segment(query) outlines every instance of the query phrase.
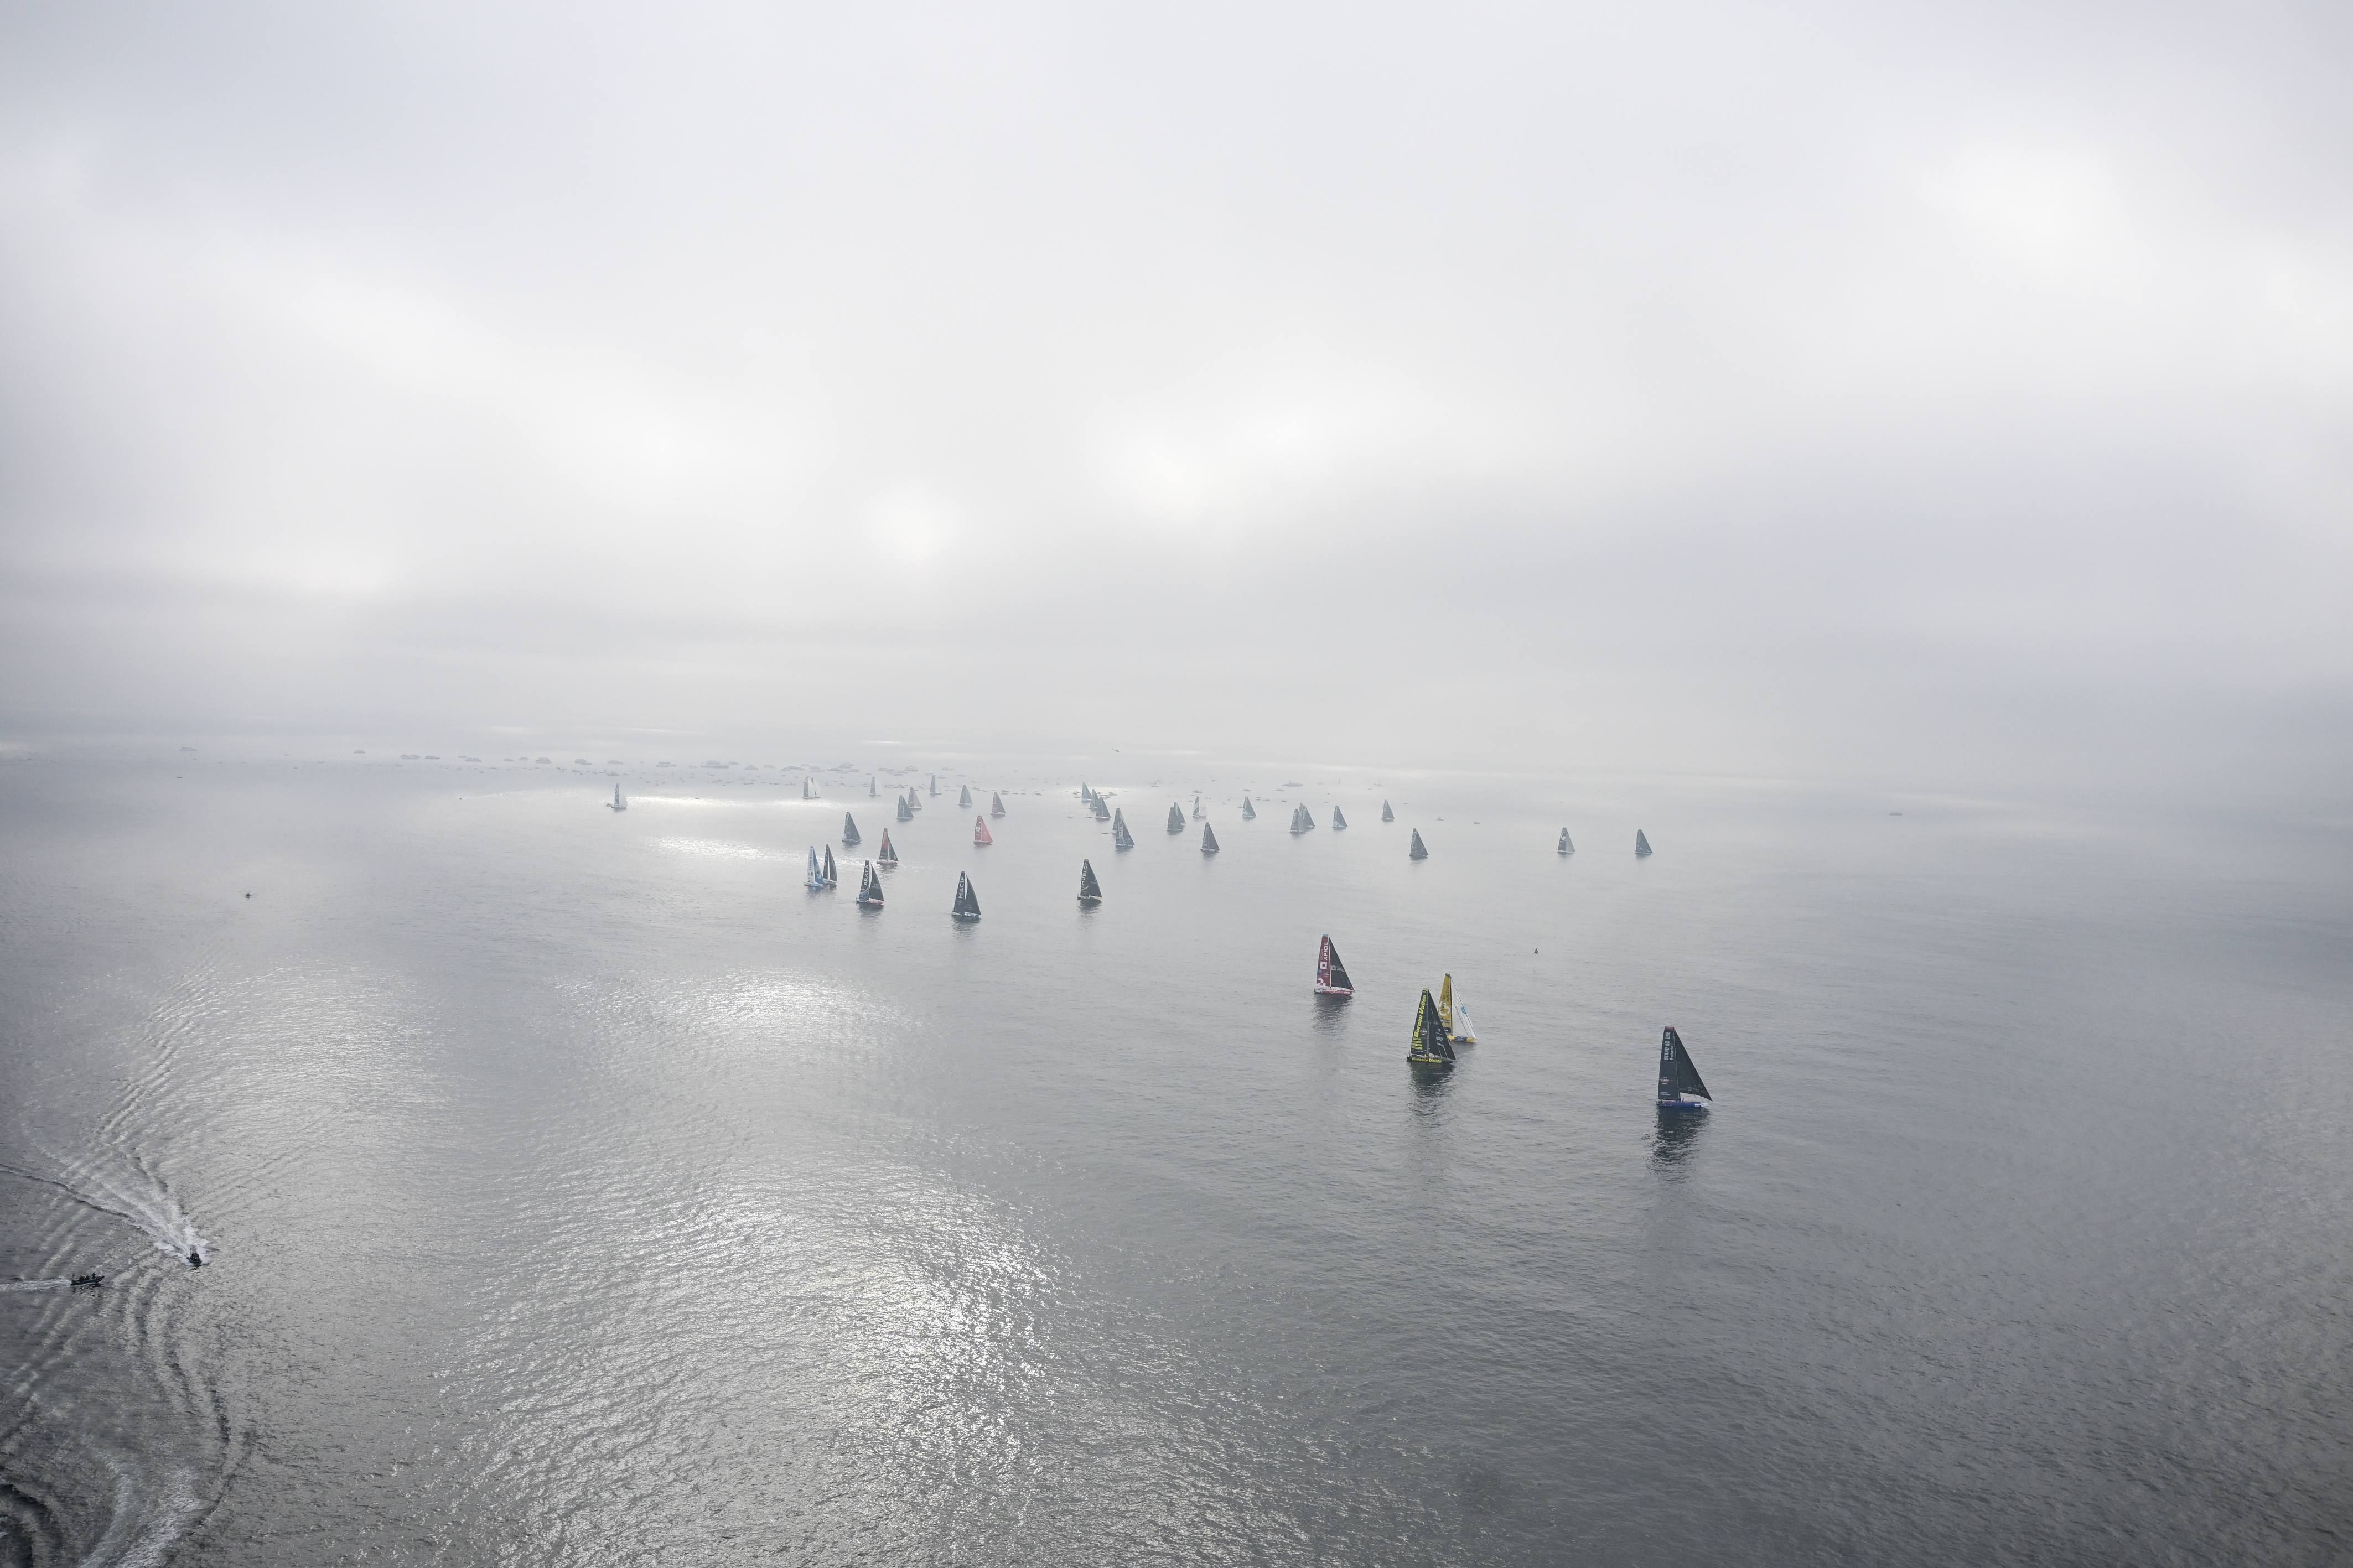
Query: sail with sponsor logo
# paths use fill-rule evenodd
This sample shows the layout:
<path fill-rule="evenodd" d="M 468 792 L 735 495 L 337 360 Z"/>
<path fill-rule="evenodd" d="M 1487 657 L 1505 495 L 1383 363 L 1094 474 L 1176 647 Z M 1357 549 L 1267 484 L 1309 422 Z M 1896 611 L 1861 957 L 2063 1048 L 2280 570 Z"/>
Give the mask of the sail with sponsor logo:
<path fill-rule="evenodd" d="M 1452 1068 L 1456 1059 L 1445 1025 L 1440 1018 L 1438 1005 L 1427 987 L 1421 991 L 1409 1041 L 1408 1061 L 1415 1067 L 1434 1069 Z"/>
<path fill-rule="evenodd" d="M 976 814 L 973 841 L 976 846 L 987 846 L 993 844 L 993 837 L 988 828 L 986 817 Z"/>
<path fill-rule="evenodd" d="M 812 846 L 808 849 L 807 879 L 805 884 L 810 890 L 821 890 L 828 885 L 823 868 L 819 860 L 817 847 Z"/>
<path fill-rule="evenodd" d="M 1658 1103 L 1662 1109 L 1686 1110 L 1707 1110 L 1712 1097 L 1674 1026 L 1669 1026 L 1663 1029 L 1658 1084 Z"/>
<path fill-rule="evenodd" d="M 875 867 L 871 861 L 863 865 L 860 892 L 856 901 L 860 907 L 881 908 L 884 902 L 882 887 Z"/>
<path fill-rule="evenodd" d="M 1103 900 L 1100 884 L 1089 860 L 1082 859 L 1082 872 L 1077 900 L 1083 905 L 1097 904 Z"/>
<path fill-rule="evenodd" d="M 1314 990 L 1319 994 L 1353 996 L 1353 984 L 1330 936 L 1326 934 L 1322 939 L 1316 970 Z"/>
<path fill-rule="evenodd" d="M 839 879 L 837 867 L 830 845 L 824 847 L 823 858 L 822 873 L 824 884 L 827 888 L 838 887 Z"/>
<path fill-rule="evenodd" d="M 960 873 L 952 912 L 954 919 L 977 921 L 981 917 L 980 906 L 967 873 Z"/>

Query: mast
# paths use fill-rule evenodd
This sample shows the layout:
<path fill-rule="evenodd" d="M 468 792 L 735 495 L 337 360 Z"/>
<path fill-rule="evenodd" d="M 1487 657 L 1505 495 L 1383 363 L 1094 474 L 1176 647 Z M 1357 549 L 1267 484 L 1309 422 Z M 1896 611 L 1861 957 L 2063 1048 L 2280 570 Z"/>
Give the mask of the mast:
<path fill-rule="evenodd" d="M 993 791 L 989 813 L 991 816 L 1001 818 L 1007 815 L 1006 810 L 1002 804 L 1000 794 Z"/>
<path fill-rule="evenodd" d="M 993 838 L 987 826 L 986 817 L 976 814 L 975 819 L 975 826 L 973 841 L 976 846 L 987 846 L 993 843 Z"/>
<path fill-rule="evenodd" d="M 960 872 L 952 914 L 958 920 L 977 921 L 982 917 L 976 896 L 967 874 Z"/>
<path fill-rule="evenodd" d="M 1645 835 L 1641 830 L 1638 829 L 1634 853 L 1638 858 L 1651 856 L 1653 852 Z"/>
<path fill-rule="evenodd" d="M 1181 834 L 1185 828 L 1185 819 L 1181 805 L 1172 803 L 1168 815 L 1166 829 L 1170 835 Z"/>
<path fill-rule="evenodd" d="M 850 813 L 845 812 L 845 823 L 842 838 L 845 847 L 853 847 L 859 845 L 861 840 L 854 821 L 854 817 Z"/>
<path fill-rule="evenodd" d="M 1659 1079 L 1658 1098 L 1661 1107 L 1702 1110 L 1712 1098 L 1673 1026 L 1663 1029 Z"/>
<path fill-rule="evenodd" d="M 1212 855 L 1219 852 L 1219 847 L 1214 834 L 1213 825 L 1205 822 L 1200 851 L 1206 855 Z"/>
<path fill-rule="evenodd" d="M 1124 820 L 1124 809 L 1115 808 L 1113 815 L 1113 835 L 1115 849 L 1126 849 L 1134 847 L 1134 841 Z"/>
<path fill-rule="evenodd" d="M 1341 809 L 1335 805 L 1333 809 L 1331 825 L 1334 830 L 1345 830 L 1348 825 Z"/>
<path fill-rule="evenodd" d="M 1395 819 L 1390 805 L 1388 801 L 1384 799 L 1380 820 L 1385 823 L 1393 823 Z"/>
<path fill-rule="evenodd" d="M 1412 859 L 1428 858 L 1428 853 L 1418 829 L 1413 830 L 1409 858 Z"/>
<path fill-rule="evenodd" d="M 1103 900 L 1099 882 L 1089 860 L 1082 859 L 1082 872 L 1077 900 L 1082 904 L 1098 904 Z"/>
<path fill-rule="evenodd" d="M 892 867 L 898 864 L 898 858 L 893 847 L 887 828 L 882 835 L 881 846 L 877 858 L 877 863 L 884 868 Z"/>

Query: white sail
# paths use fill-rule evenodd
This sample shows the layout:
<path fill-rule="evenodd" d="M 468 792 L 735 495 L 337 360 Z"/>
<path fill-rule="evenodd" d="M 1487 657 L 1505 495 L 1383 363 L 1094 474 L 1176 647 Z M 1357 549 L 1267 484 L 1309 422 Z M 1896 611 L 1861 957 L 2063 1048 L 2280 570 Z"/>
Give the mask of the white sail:
<path fill-rule="evenodd" d="M 820 890 L 826 886 L 823 871 L 816 847 L 811 847 L 808 851 L 807 885 L 810 889 Z"/>

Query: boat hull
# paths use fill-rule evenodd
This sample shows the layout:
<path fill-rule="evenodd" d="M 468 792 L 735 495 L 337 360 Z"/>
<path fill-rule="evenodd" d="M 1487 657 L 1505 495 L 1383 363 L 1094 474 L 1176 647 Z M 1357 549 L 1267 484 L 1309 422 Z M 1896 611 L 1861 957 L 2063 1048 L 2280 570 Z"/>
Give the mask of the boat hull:
<path fill-rule="evenodd" d="M 1662 1099 L 1657 1101 L 1658 1110 L 1666 1110 L 1704 1111 L 1711 1109 L 1711 1101 L 1694 1099 Z"/>
<path fill-rule="evenodd" d="M 1353 988 L 1318 984 L 1314 987 L 1315 994 L 1345 997 L 1353 997 Z"/>

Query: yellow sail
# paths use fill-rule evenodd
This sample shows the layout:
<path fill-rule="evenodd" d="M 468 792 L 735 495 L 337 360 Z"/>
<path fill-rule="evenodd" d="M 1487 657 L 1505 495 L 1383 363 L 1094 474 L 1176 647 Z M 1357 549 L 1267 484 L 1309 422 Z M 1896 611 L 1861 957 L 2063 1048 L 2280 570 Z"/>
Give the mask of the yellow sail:
<path fill-rule="evenodd" d="M 1451 973 L 1444 975 L 1438 1003 L 1440 1021 L 1445 1026 L 1450 1040 L 1455 1037 L 1451 984 Z"/>

